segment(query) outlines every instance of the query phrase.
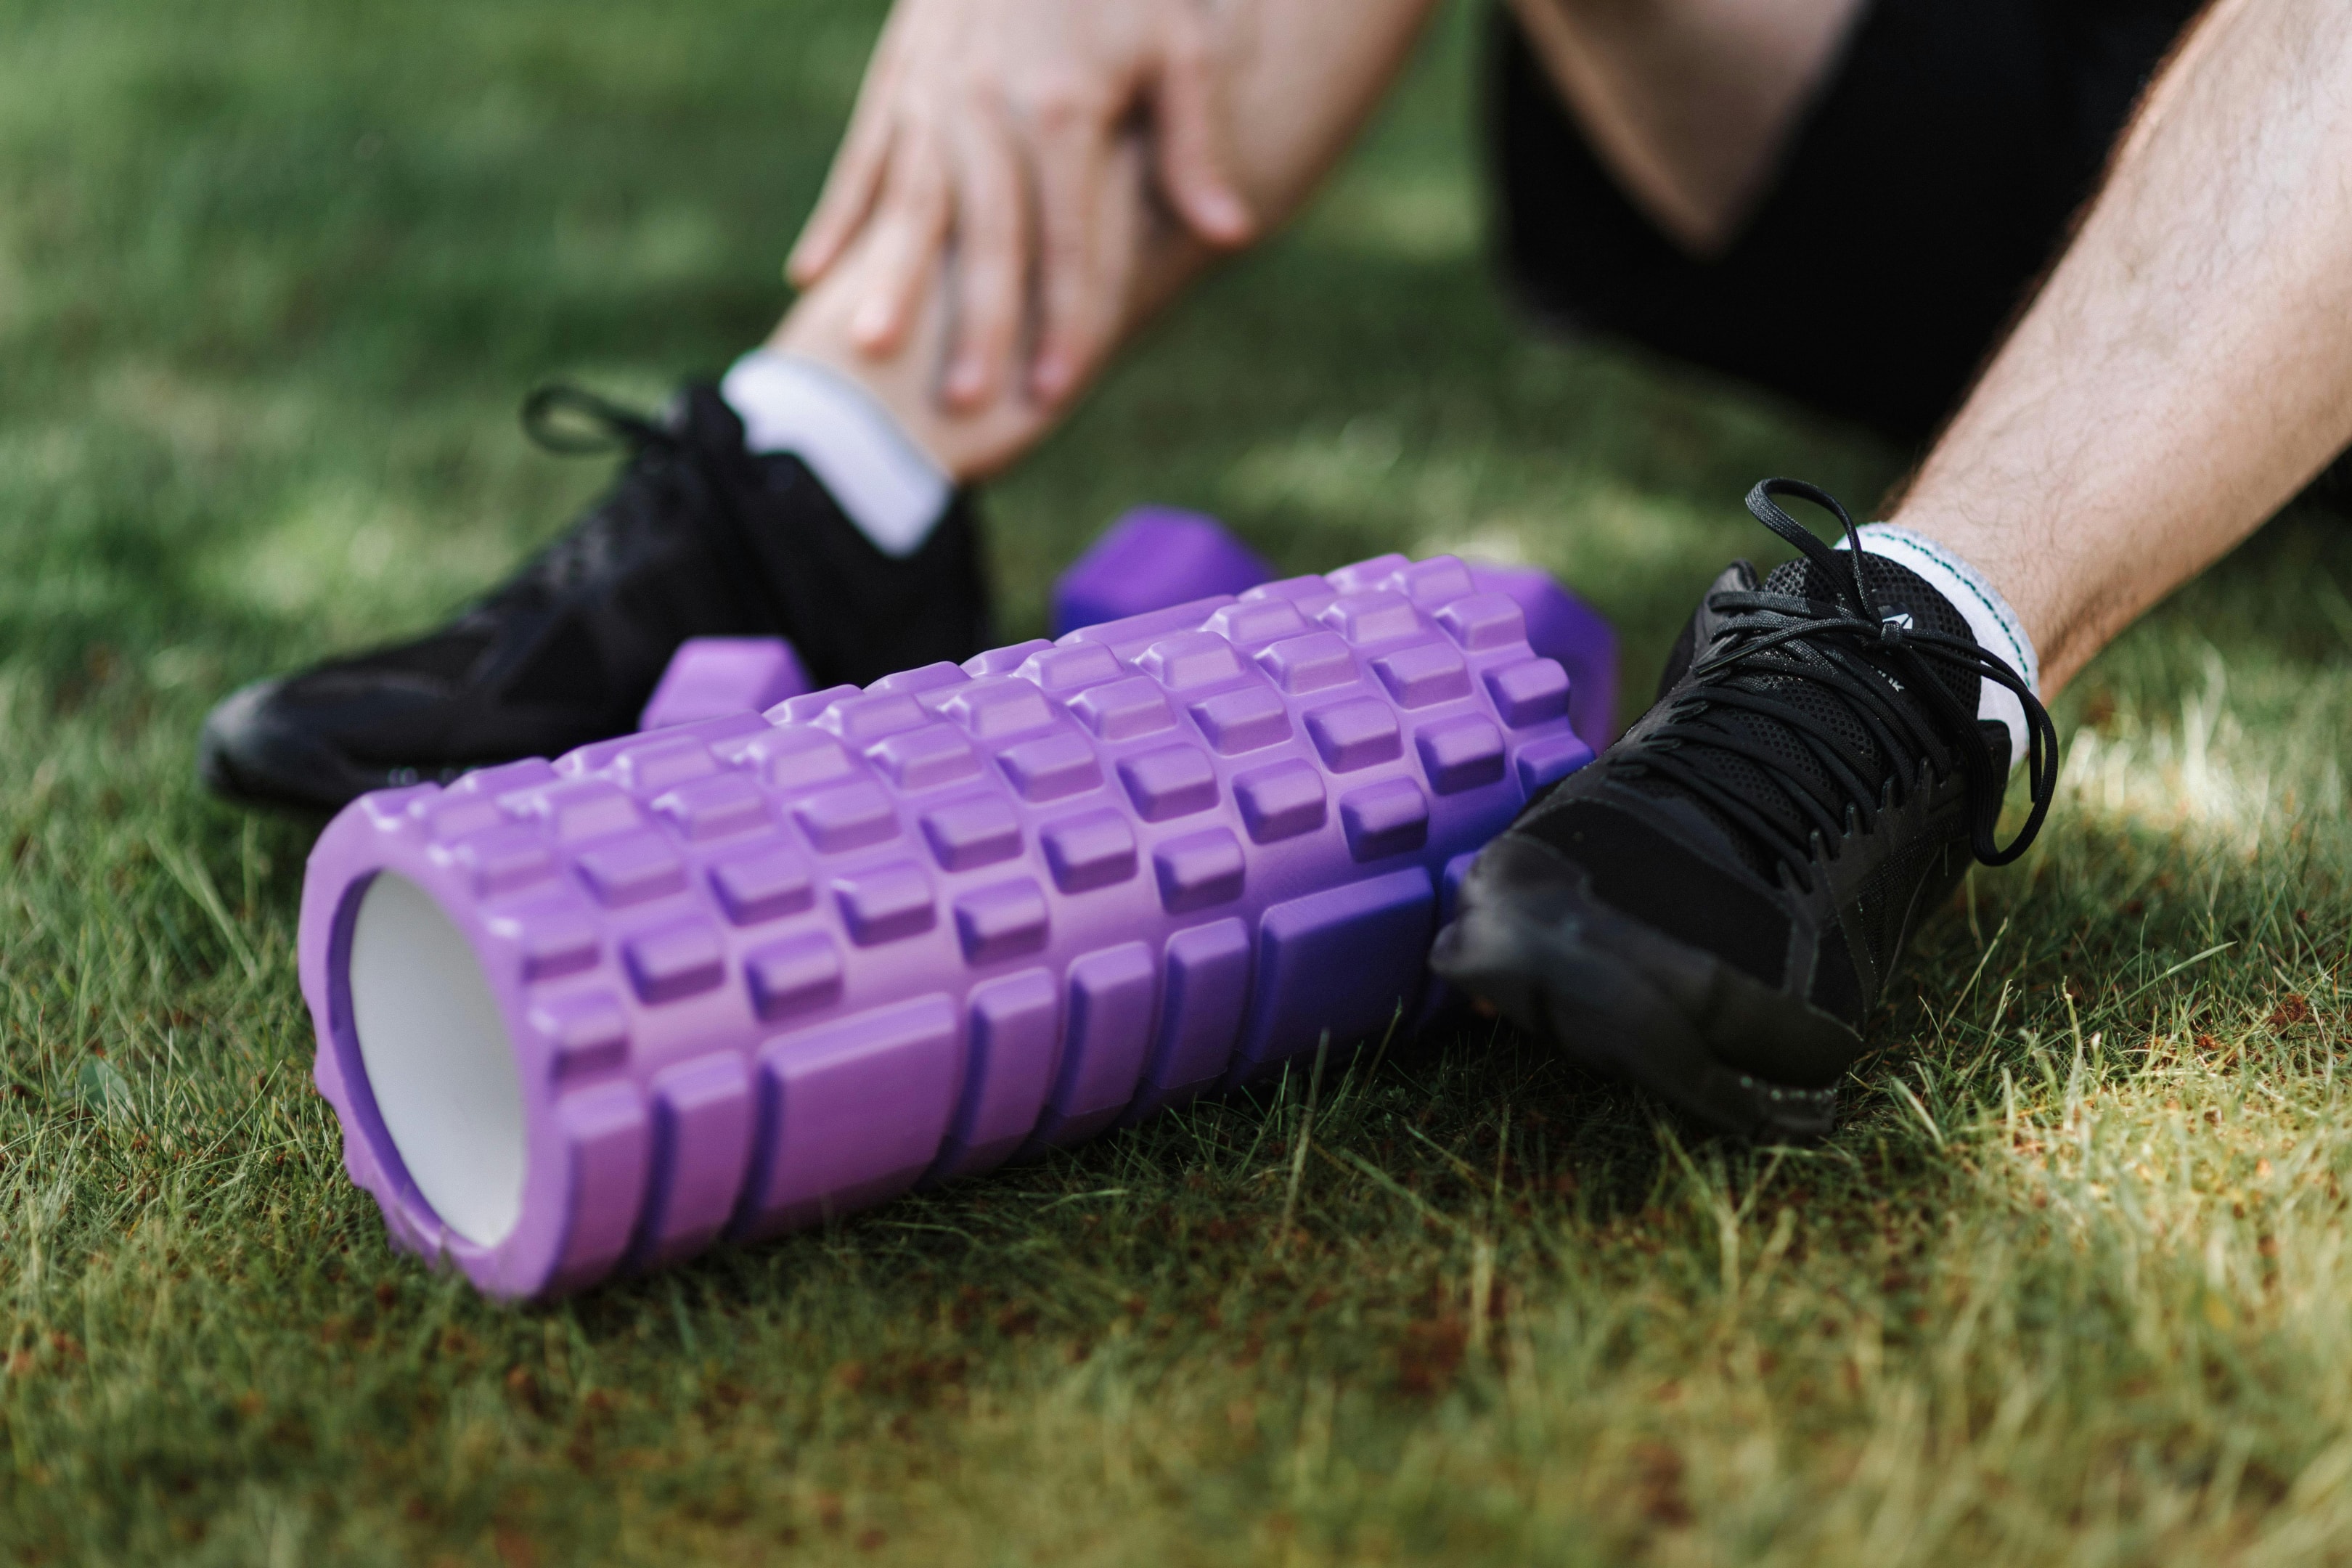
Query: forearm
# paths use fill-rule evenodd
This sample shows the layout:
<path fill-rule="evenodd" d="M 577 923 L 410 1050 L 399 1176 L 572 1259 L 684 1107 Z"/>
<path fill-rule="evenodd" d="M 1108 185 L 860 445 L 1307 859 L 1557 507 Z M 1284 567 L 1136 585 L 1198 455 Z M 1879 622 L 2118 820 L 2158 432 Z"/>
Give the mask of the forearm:
<path fill-rule="evenodd" d="M 2220 0 L 2158 80 L 2072 245 L 1918 473 L 1895 520 L 1948 543 L 1987 573 L 2021 615 L 2042 654 L 2044 690 L 2054 692 L 2123 626 L 2259 526 L 2352 439 L 2352 11 L 2339 0 Z"/>

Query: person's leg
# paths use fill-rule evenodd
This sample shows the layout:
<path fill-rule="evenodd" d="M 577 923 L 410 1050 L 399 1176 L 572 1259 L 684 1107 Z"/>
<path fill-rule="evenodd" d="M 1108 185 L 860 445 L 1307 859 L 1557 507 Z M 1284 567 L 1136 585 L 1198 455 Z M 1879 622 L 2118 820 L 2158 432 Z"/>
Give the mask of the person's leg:
<path fill-rule="evenodd" d="M 1765 189 L 1808 101 L 1822 84 L 1865 0 L 1512 0 L 1513 10 L 1548 75 L 1614 175 L 1654 223 L 1694 256 L 1722 250 Z"/>
<path fill-rule="evenodd" d="M 1781 131 L 1787 144 L 1752 209 L 1717 252 L 1695 257 L 1659 226 L 1556 82 L 1517 16 L 1497 28 L 1488 94 L 1500 249 L 1516 292 L 1541 320 L 1612 337 L 1776 391 L 1919 449 L 1943 424 L 2063 238 L 2071 217 L 2095 189 L 2111 147 L 2154 68 L 2197 8 L 2197 0 L 2105 0 L 2094 6 L 2054 6 L 2042 0 L 1874 0 L 1836 47 L 1828 73 Z"/>
<path fill-rule="evenodd" d="M 1646 216 L 1690 253 L 1721 253 L 1770 184 L 1865 0 L 1517 0 L 1513 4 L 1555 98 Z M 1231 8 L 1242 21 L 1224 89 L 1232 170 L 1264 232 L 1294 210 L 1348 142 L 1398 68 L 1427 7 L 1425 0 L 1289 0 Z M 873 390 L 949 472 L 966 479 L 1000 469 L 1049 431 L 1068 400 L 1025 395 L 1017 382 L 982 407 L 967 407 L 943 395 L 959 289 L 951 245 L 912 326 L 879 354 L 860 338 L 857 318 L 887 256 L 866 263 L 854 252 L 832 265 L 782 320 L 769 346 L 824 363 Z M 1096 172 L 1106 196 L 1092 202 L 1094 272 L 1077 290 L 1103 301 L 1080 382 L 1217 254 L 1150 195 L 1150 150 L 1131 137 Z M 1612 195 L 1561 184 L 1549 195 L 1569 230 Z M 1995 289 L 1997 312 L 2045 245 L 2053 216 L 2035 231 L 2037 243 Z M 1990 102 L 1988 111 L 2017 119 L 2013 104 Z M 866 236 L 874 250 L 889 250 L 889 236 Z M 2061 213 L 2080 193 L 2070 189 L 2052 209 Z M 1882 114 L 1873 100 L 1851 118 Z"/>
<path fill-rule="evenodd" d="M 1742 562 L 1717 579 L 1673 658 L 1662 700 L 1598 762 L 1537 799 L 1475 863 L 1432 960 L 1444 975 L 1570 1050 L 1623 1070 L 1717 1124 L 1744 1131 L 1820 1132 L 1917 919 L 1941 903 L 1971 861 L 2005 864 L 2030 844 L 2055 792 L 2056 734 L 2040 703 L 2124 625 L 2257 526 L 2352 439 L 2352 14 L 2332 0 L 2219 0 L 2156 82 L 2060 262 L 1923 466 L 1891 529 L 1848 531 L 1855 553 L 1832 552 L 1776 504 L 1782 495 L 1836 504 L 1794 481 L 1766 481 L 1748 499 L 1756 516 L 1802 554 L 1762 581 Z M 2006 846 L 1996 838 L 2006 767 L 2027 755 L 2033 813 Z"/>
<path fill-rule="evenodd" d="M 1892 518 L 1975 563 L 2005 595 L 2039 647 L 2044 692 L 2056 691 L 2120 629 L 2254 530 L 2352 442 L 2352 13 L 2336 0 L 2220 0 L 2149 93 L 2076 237 L 1929 456 Z"/>

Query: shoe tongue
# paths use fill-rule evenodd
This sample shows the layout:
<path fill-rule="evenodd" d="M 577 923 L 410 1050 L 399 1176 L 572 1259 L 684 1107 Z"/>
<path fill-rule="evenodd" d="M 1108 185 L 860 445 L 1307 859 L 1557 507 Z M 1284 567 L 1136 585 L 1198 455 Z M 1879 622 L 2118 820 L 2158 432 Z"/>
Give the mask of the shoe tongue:
<path fill-rule="evenodd" d="M 1917 628 L 1972 638 L 1967 621 L 1952 603 L 1924 578 L 1896 561 L 1865 552 L 1861 557 L 1864 582 L 1873 594 L 1882 615 L 1909 614 Z M 1850 552 L 1838 551 L 1836 574 L 1833 577 L 1810 558 L 1801 556 L 1777 566 L 1765 580 L 1763 591 L 1823 600 L 1850 598 L 1853 586 L 1845 575 Z"/>
<path fill-rule="evenodd" d="M 1906 628 L 1975 641 L 1966 618 L 1949 600 L 1920 575 L 1897 562 L 1865 552 L 1861 558 L 1864 580 L 1883 619 L 1904 617 Z M 1844 575 L 1849 553 L 1840 551 L 1834 578 L 1808 557 L 1801 557 L 1776 567 L 1764 581 L 1763 591 L 1824 601 L 1851 599 L 1853 584 Z M 1979 678 L 1937 660 L 1928 666 L 1967 712 L 1975 712 L 1979 702 Z"/>
<path fill-rule="evenodd" d="M 715 384 L 694 383 L 682 389 L 671 405 L 669 418 L 673 427 L 686 433 L 704 447 L 732 455 L 746 455 L 746 428 L 740 415 L 728 403 Z"/>

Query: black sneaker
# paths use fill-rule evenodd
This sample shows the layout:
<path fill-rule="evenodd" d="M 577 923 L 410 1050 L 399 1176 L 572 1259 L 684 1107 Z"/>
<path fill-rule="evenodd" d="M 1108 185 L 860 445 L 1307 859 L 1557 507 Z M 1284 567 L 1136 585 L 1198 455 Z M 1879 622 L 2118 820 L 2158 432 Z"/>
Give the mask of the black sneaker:
<path fill-rule="evenodd" d="M 559 752 L 631 731 L 676 647 L 690 636 L 783 635 L 818 684 L 866 683 L 899 669 L 969 657 L 987 645 L 986 602 L 977 528 L 969 499 L 960 493 L 919 551 L 902 560 L 884 555 L 846 519 L 821 483 L 795 456 L 749 454 L 740 420 L 710 384 L 689 385 L 657 423 L 569 387 L 542 388 L 525 404 L 524 425 L 543 446 L 566 453 L 626 448 L 631 455 L 614 487 L 585 516 L 481 602 L 426 637 L 244 688 L 212 711 L 200 740 L 199 773 L 214 791 L 244 802 L 333 810 L 366 790 L 453 776 L 487 764 Z M 554 427 L 558 412 L 583 416 L 600 429 L 588 439 Z"/>
<path fill-rule="evenodd" d="M 1432 957 L 1438 973 L 1593 1065 L 1621 1071 L 1717 1128 L 1758 1136 L 1812 1138 L 1830 1130 L 1838 1079 L 1863 1052 L 1862 1024 L 1885 990 L 1916 923 L 1951 893 L 1972 858 L 1992 866 L 2016 858 L 2038 833 L 2055 785 L 2057 741 L 2048 715 L 2020 675 L 1974 640 L 1959 611 L 1907 567 L 1863 552 L 1853 524 L 1835 500 L 1812 486 L 1773 479 L 1749 492 L 1749 510 L 1804 552 L 1759 585 L 1752 565 L 1737 562 L 1717 579 L 1671 656 L 1657 704 L 1600 759 L 1537 798 L 1477 859 Z M 2011 759 L 2008 730 L 1977 716 L 1981 681 L 2015 691 L 2028 715 L 2032 816 L 2007 847 L 1994 841 Z M 1801 496 L 1836 515 L 1853 550 L 1834 552 L 1773 503 L 1773 495 Z"/>

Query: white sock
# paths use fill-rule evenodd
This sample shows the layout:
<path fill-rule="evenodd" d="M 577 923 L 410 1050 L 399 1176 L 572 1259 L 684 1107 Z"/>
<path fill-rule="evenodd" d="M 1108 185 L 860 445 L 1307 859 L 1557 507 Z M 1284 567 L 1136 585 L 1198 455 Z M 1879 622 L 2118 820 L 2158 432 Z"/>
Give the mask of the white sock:
<path fill-rule="evenodd" d="M 902 558 L 919 550 L 942 514 L 953 491 L 953 481 L 906 432 L 887 408 L 854 381 L 812 361 L 761 347 L 737 359 L 719 384 L 720 395 L 744 422 L 747 448 L 755 453 L 789 452 L 800 458 L 831 494 L 851 521 L 887 555 Z"/>
<path fill-rule="evenodd" d="M 2011 607 L 1980 573 L 1946 547 L 1908 530 L 1885 522 L 1872 522 L 1859 530 L 1866 552 L 1907 567 L 1941 593 L 1962 615 L 1978 644 L 2006 661 L 2039 693 L 2039 665 L 2036 651 Z M 1988 679 L 1981 683 L 1979 717 L 2001 722 L 2010 732 L 2011 767 L 2025 760 L 2029 742 L 2022 705 L 2011 690 Z"/>

